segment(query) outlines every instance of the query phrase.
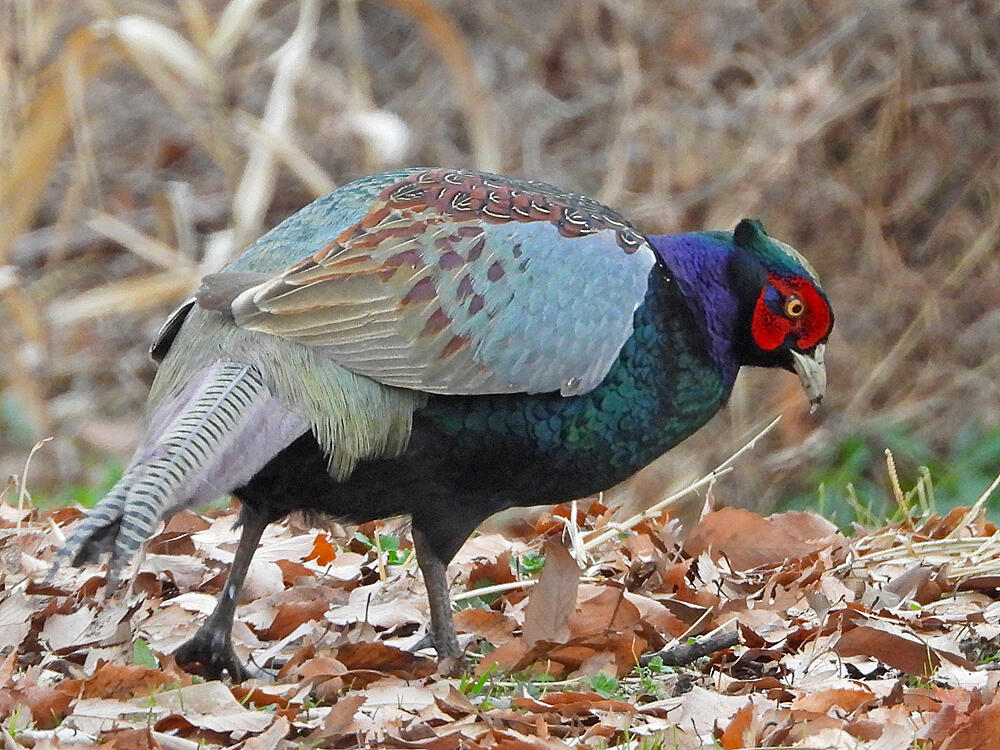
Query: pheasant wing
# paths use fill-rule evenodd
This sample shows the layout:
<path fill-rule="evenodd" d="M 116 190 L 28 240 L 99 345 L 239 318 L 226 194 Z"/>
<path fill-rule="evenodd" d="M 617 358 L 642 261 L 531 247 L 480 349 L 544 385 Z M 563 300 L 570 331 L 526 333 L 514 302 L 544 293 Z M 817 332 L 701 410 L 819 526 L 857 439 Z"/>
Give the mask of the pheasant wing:
<path fill-rule="evenodd" d="M 472 172 L 430 170 L 414 173 L 380 190 L 365 216 L 312 255 L 271 278 L 223 273 L 208 277 L 198 299 L 204 307 L 230 309 L 237 325 L 324 349 L 337 364 L 388 385 L 449 394 L 561 391 L 565 396 L 589 391 L 604 378 L 632 330 L 633 313 L 643 300 L 655 254 L 644 237 L 611 210 L 590 200 L 545 185 Z"/>

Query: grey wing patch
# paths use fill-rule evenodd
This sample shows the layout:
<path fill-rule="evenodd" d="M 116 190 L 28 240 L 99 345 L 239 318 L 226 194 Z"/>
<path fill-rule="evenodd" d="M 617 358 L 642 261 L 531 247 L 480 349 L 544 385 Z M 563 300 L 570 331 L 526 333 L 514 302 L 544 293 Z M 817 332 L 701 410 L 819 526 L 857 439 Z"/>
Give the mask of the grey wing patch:
<path fill-rule="evenodd" d="M 558 230 L 550 224 L 535 223 L 521 226 L 514 240 L 523 251 L 522 261 L 514 263 L 509 295 L 483 332 L 478 348 L 478 358 L 501 379 L 517 383 L 528 393 L 559 391 L 564 397 L 589 392 L 604 379 L 633 330 L 633 315 L 645 297 L 649 274 L 655 262 L 652 249 L 644 242 L 632 256 L 616 251 L 614 231 L 602 230 L 586 236 L 558 241 Z M 486 227 L 489 247 L 510 247 L 509 225 Z"/>

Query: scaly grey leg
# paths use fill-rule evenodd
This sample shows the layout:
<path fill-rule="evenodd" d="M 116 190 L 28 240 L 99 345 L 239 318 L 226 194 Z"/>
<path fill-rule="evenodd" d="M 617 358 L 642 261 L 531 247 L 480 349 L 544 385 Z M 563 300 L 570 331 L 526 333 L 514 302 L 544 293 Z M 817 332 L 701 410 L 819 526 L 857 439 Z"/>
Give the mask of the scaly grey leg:
<path fill-rule="evenodd" d="M 459 646 L 452 615 L 451 604 L 446 574 L 446 565 L 433 550 L 424 534 L 414 525 L 413 530 L 414 546 L 418 564 L 424 577 L 430 608 L 431 621 L 430 634 L 440 662 L 446 659 L 456 659 L 462 656 L 462 651 Z"/>
<path fill-rule="evenodd" d="M 236 654 L 232 644 L 231 635 L 237 600 L 250 564 L 264 530 L 268 524 L 268 519 L 244 503 L 240 512 L 241 535 L 230 571 L 214 610 L 192 638 L 180 646 L 174 654 L 179 663 L 199 662 L 205 676 L 214 679 L 219 679 L 225 670 L 234 682 L 241 682 L 253 676 Z"/>

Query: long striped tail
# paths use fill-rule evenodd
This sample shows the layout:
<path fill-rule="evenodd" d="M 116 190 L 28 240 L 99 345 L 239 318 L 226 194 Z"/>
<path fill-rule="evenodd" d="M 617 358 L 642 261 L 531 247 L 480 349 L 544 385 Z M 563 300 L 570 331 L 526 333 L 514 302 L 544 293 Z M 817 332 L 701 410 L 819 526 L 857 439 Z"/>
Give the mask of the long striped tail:
<path fill-rule="evenodd" d="M 224 363 L 213 368 L 203 382 L 185 401 L 165 430 L 157 428 L 155 415 L 144 445 L 137 451 L 129 468 L 104 498 L 79 522 L 55 558 L 48 577 L 69 557 L 75 566 L 110 552 L 108 591 L 117 587 L 121 570 L 151 534 L 159 520 L 171 512 L 212 495 L 221 495 L 244 483 L 289 442 L 304 430 L 304 425 L 279 408 L 270 395 L 259 370 L 251 364 Z M 262 443 L 262 433 L 270 439 Z"/>

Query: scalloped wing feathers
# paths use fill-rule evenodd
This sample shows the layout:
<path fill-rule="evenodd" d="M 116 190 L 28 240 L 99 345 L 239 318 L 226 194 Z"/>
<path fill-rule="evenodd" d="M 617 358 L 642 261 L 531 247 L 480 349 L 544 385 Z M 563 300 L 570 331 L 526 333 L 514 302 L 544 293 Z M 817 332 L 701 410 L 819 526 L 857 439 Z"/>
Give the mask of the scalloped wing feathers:
<path fill-rule="evenodd" d="M 338 365 L 384 384 L 435 393 L 468 394 L 561 391 L 565 396 L 589 391 L 602 381 L 631 333 L 633 313 L 643 300 L 655 256 L 647 241 L 618 216 L 592 201 L 545 186 L 470 172 L 434 170 L 412 173 L 380 190 L 363 216 L 310 256 L 265 281 L 253 274 L 224 273 L 206 277 L 198 302 L 209 309 L 229 309 L 238 326 L 316 347 Z"/>

